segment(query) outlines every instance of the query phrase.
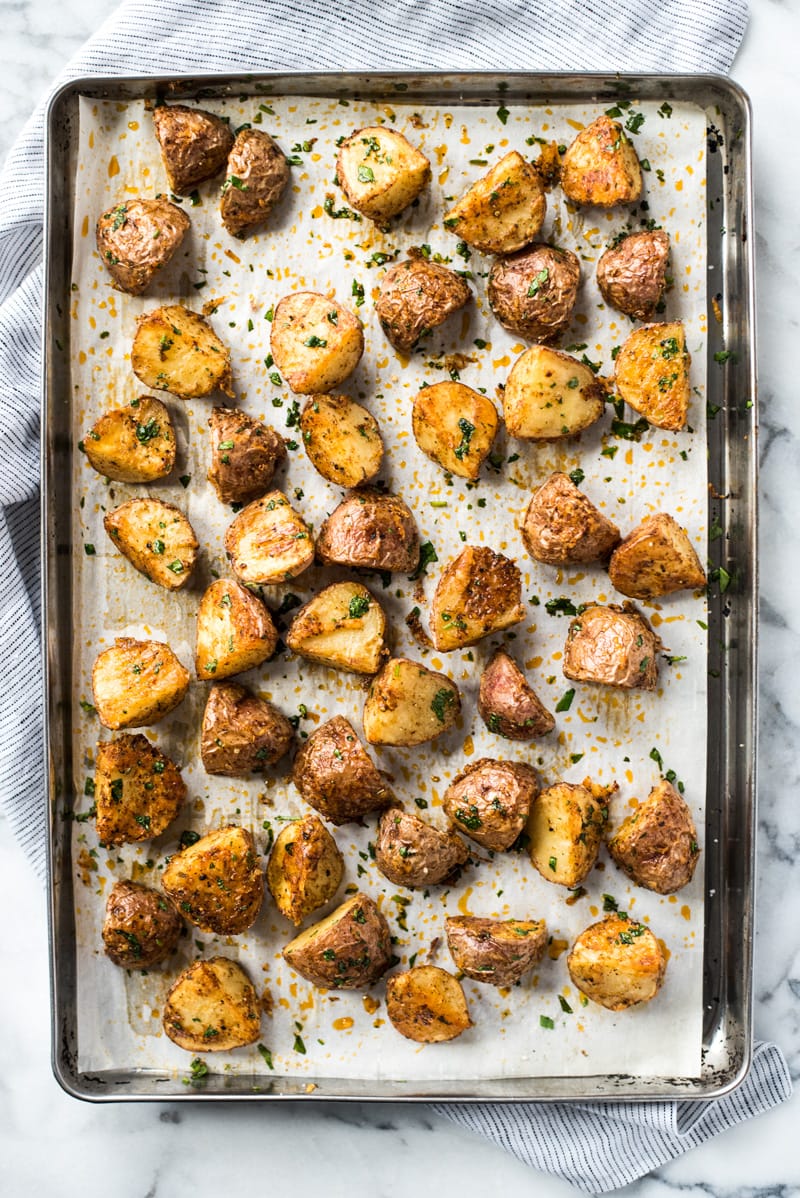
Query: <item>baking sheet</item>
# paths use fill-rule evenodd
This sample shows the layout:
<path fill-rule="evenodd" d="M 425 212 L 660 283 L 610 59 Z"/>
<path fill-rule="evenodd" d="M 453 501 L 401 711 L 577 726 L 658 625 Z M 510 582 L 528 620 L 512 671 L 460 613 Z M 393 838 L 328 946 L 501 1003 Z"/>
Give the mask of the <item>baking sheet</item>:
<path fill-rule="evenodd" d="M 617 600 L 601 568 L 562 573 L 528 559 L 516 528 L 533 486 L 553 469 L 584 469 L 586 492 L 625 532 L 649 511 L 668 510 L 688 527 L 702 558 L 707 535 L 705 425 L 705 116 L 697 106 L 632 103 L 645 119 L 633 140 L 652 168 L 645 176 L 649 210 L 635 215 L 664 225 L 673 237 L 673 284 L 665 318 L 684 320 L 693 361 L 691 432 L 652 431 L 636 444 L 610 436 L 610 417 L 562 447 L 500 440 L 501 468 L 486 468 L 476 489 L 445 476 L 417 450 L 410 432 L 410 405 L 421 383 L 448 378 L 447 354 L 469 355 L 459 366 L 461 380 L 492 395 L 523 345 L 488 316 L 482 255 L 463 261 L 440 221 L 447 196 L 456 196 L 507 148 L 533 155 L 529 137 L 565 142 L 600 110 L 589 106 L 432 108 L 294 98 L 281 99 L 204 104 L 238 124 L 255 119 L 298 159 L 290 193 L 267 232 L 240 244 L 219 227 L 214 184 L 201 187 L 189 238 L 147 298 L 124 297 L 111 289 L 92 240 L 97 214 L 127 196 L 168 190 L 143 103 L 81 102 L 71 341 L 76 443 L 106 406 L 126 402 L 144 390 L 128 369 L 136 314 L 178 296 L 190 307 L 221 300 L 212 322 L 231 347 L 239 403 L 293 438 L 292 396 L 269 380 L 269 309 L 293 289 L 331 290 L 351 304 L 353 279 L 365 287 L 366 353 L 344 388 L 378 416 L 388 452 L 383 478 L 406 499 L 443 564 L 463 546 L 458 532 L 516 558 L 523 572 L 527 620 L 505 636 L 448 656 L 423 651 L 402 622 L 419 597 L 405 576 L 373 584 L 393 626 L 394 649 L 451 674 L 465 698 L 461 727 L 427 747 L 373 752 L 403 801 L 425 800 L 428 817 L 442 825 L 441 794 L 466 761 L 489 755 L 533 762 L 545 784 L 560 779 L 620 783 L 611 818 L 616 824 L 659 778 L 659 762 L 678 773 L 699 828 L 703 826 L 706 713 L 705 600 L 687 594 L 644 606 L 679 665 L 663 664 L 659 692 L 623 694 L 578 685 L 570 710 L 557 714 L 557 733 L 533 746 L 515 745 L 488 733 L 474 713 L 478 678 L 494 645 L 506 640 L 551 711 L 570 687 L 559 669 L 568 620 L 546 614 L 545 601 L 567 594 L 574 602 Z M 345 883 L 372 893 L 388 916 L 401 962 L 426 960 L 448 913 L 546 918 L 553 941 L 551 952 L 530 980 L 506 993 L 465 981 L 474 1028 L 450 1046 L 421 1047 L 402 1040 L 386 1022 L 381 985 L 370 994 L 321 995 L 286 968 L 279 951 L 293 932 L 268 901 L 254 929 L 229 942 L 193 932 L 163 969 L 132 976 L 111 966 L 98 949 L 104 898 L 117 878 L 130 876 L 154 885 L 184 826 L 198 831 L 239 819 L 262 839 L 304 808 L 282 772 L 252 783 L 207 777 L 199 763 L 198 738 L 206 687 L 196 683 L 181 708 L 151 731 L 155 742 L 182 764 L 191 795 L 185 816 L 160 840 L 110 853 L 98 847 L 92 824 L 76 823 L 79 1056 L 84 1070 L 120 1067 L 185 1072 L 189 1058 L 159 1032 L 162 999 L 177 970 L 201 951 L 239 957 L 273 1002 L 262 1031 L 277 1072 L 323 1077 L 428 1079 L 612 1074 L 699 1076 L 702 1027 L 702 869 L 681 895 L 666 899 L 629 885 L 603 852 L 578 901 L 541 879 L 522 854 L 499 855 L 465 871 L 458 886 L 425 896 L 389 886 L 369 859 L 374 827 L 335 831 L 348 863 Z M 164 638 L 190 667 L 197 604 L 214 571 L 226 574 L 222 537 L 233 513 L 219 504 L 206 481 L 209 401 L 182 403 L 165 395 L 179 431 L 181 483 L 157 484 L 156 492 L 185 509 L 206 552 L 189 590 L 171 596 L 150 584 L 114 551 L 101 526 L 104 511 L 147 489 L 104 483 L 75 453 L 74 490 L 82 501 L 74 546 L 76 796 L 91 772 L 98 722 L 81 711 L 95 655 L 121 633 Z M 652 1005 L 621 1014 L 582 1006 L 565 970 L 565 944 L 602 912 L 604 893 L 651 926 L 671 953 L 664 989 Z M 432 159 L 431 192 L 383 234 L 366 221 L 333 220 L 323 211 L 326 196 L 345 202 L 332 182 L 337 139 L 355 127 L 386 120 L 407 133 Z M 381 270 L 371 257 L 423 243 L 473 274 L 477 300 L 467 317 L 456 316 L 421 355 L 401 360 L 383 338 L 371 305 Z M 585 343 L 587 356 L 611 373 L 611 349 L 626 337 L 630 322 L 604 309 L 593 283 L 594 264 L 627 211 L 570 213 L 558 191 L 551 193 L 544 235 L 580 254 L 585 279 L 566 346 Z M 359 728 L 364 691 L 359 680 L 283 655 L 242 679 L 289 714 L 308 708 L 301 732 L 340 712 Z M 299 444 L 277 482 L 316 528 L 341 494 L 315 475 Z M 256 1049 L 208 1057 L 213 1069 L 268 1073 Z M 274 608 L 288 590 L 304 599 L 338 574 L 314 569 L 268 598 Z M 452 966 L 445 946 L 430 959 Z M 423 587 L 430 598 L 438 567 Z"/>

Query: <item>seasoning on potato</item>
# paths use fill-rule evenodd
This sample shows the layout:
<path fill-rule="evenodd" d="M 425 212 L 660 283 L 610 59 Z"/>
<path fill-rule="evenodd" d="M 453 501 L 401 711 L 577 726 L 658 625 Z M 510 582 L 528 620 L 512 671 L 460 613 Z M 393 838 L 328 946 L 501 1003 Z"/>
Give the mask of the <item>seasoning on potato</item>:
<path fill-rule="evenodd" d="M 253 925 L 260 911 L 264 892 L 264 878 L 252 832 L 234 824 L 209 832 L 170 858 L 162 873 L 161 885 L 188 920 L 203 931 L 223 936 L 239 934 Z"/>
<path fill-rule="evenodd" d="M 211 430 L 211 463 L 208 473 L 208 478 L 221 502 L 246 504 L 264 495 L 268 490 L 276 469 L 287 457 L 285 441 L 273 428 L 239 410 L 221 406 L 213 408 L 209 423 Z"/>
<path fill-rule="evenodd" d="M 453 381 L 442 381 L 421 389 L 415 398 L 412 413 L 413 434 L 419 448 L 433 461 L 452 474 L 475 481 L 478 477 L 482 464 L 491 451 L 498 427 L 498 414 L 492 401 L 466 385 Z"/>
<path fill-rule="evenodd" d="M 469 245 L 486 253 L 507 254 L 518 251 L 535 240 L 543 224 L 546 208 L 545 192 L 540 176 L 533 166 L 516 151 L 509 151 L 444 214 L 443 225 Z"/>
<path fill-rule="evenodd" d="M 324 564 L 335 564 L 370 570 L 410 573 L 416 569 L 419 558 L 419 535 L 413 514 L 400 497 L 370 488 L 360 488 L 346 497 L 323 523 L 320 528 L 316 546 L 317 557 Z"/>
<path fill-rule="evenodd" d="M 459 691 L 455 684 L 445 675 L 428 669 L 417 662 L 402 658 L 396 658 L 387 662 L 371 684 L 363 712 L 363 728 L 368 743 L 401 746 L 412 746 L 434 739 L 449 729 L 460 714 L 461 706 Z"/>
<path fill-rule="evenodd" d="M 629 689 L 655 690 L 658 680 L 658 655 L 663 645 L 646 619 L 631 603 L 621 607 L 616 605 L 591 605 L 571 621 L 564 650 L 563 673 L 569 679 Z"/>
<path fill-rule="evenodd" d="M 476 643 L 486 636 L 517 624 L 525 617 L 521 601 L 521 572 L 511 560 L 485 546 L 467 546 L 456 558 L 448 563 L 439 580 L 431 603 L 430 622 L 431 635 L 436 648 L 445 652 Z"/>
<path fill-rule="evenodd" d="M 155 390 L 169 392 L 181 399 L 203 398 L 218 390 L 233 397 L 230 351 L 216 334 L 206 317 L 179 305 L 168 305 L 139 315 L 131 353 L 131 370 L 145 385 Z"/>
<path fill-rule="evenodd" d="M 446 917 L 445 929 L 448 946 L 457 969 L 472 980 L 496 986 L 510 986 L 515 984 L 543 957 L 549 939 L 545 922 L 541 920 L 528 920 L 484 918 L 473 916 Z"/>
<path fill-rule="evenodd" d="M 180 208 L 163 197 L 152 199 L 139 197 L 122 201 L 99 217 L 96 228 L 96 243 L 102 261 L 112 278 L 114 288 L 132 295 L 140 295 L 146 290 L 158 270 L 167 264 L 179 247 L 190 225 L 189 219 Z"/>
<path fill-rule="evenodd" d="M 544 880 L 573 888 L 584 880 L 595 866 L 608 817 L 608 804 L 599 799 L 585 786 L 559 782 L 544 789 L 532 802 L 527 823 L 531 861 Z"/>
<path fill-rule="evenodd" d="M 184 925 L 175 906 L 167 896 L 153 889 L 131 881 L 117 881 L 109 894 L 102 931 L 104 951 L 114 964 L 127 969 L 149 969 L 161 963 L 176 950 Z"/>
<path fill-rule="evenodd" d="M 409 206 L 420 194 L 430 179 L 430 164 L 426 156 L 395 129 L 381 125 L 357 129 L 341 143 L 336 165 L 336 178 L 353 208 L 382 225 Z"/>
<path fill-rule="evenodd" d="M 616 865 L 637 884 L 660 894 L 672 894 L 688 884 L 693 877 L 700 853 L 694 821 L 683 797 L 668 780 L 661 780 L 651 791 L 649 795 L 621 824 L 607 846 Z"/>
<path fill-rule="evenodd" d="M 286 189 L 291 172 L 283 151 L 267 133 L 253 128 L 242 128 L 237 133 L 227 159 L 225 180 L 222 187 L 220 213 L 223 225 L 229 233 L 238 238 L 244 238 L 247 233 L 265 223 Z"/>
<path fill-rule="evenodd" d="M 490 731 L 511 740 L 529 741 L 548 734 L 555 726 L 554 716 L 545 708 L 516 663 L 504 649 L 500 648 L 494 652 L 481 676 L 478 700 L 478 712 Z"/>
<path fill-rule="evenodd" d="M 646 325 L 633 331 L 620 350 L 615 363 L 615 381 L 618 394 L 632 408 L 639 413 L 652 425 L 672 431 L 679 431 L 686 426 L 690 397 L 689 369 L 691 360 L 687 349 L 683 325 L 679 322 Z"/>
<path fill-rule="evenodd" d="M 210 112 L 181 105 L 158 104 L 153 110 L 154 131 L 159 143 L 171 191 L 179 195 L 187 195 L 200 183 L 221 173 L 234 142 L 234 135 L 228 123 Z"/>
<path fill-rule="evenodd" d="M 554 439 L 578 434 L 602 417 L 605 406 L 605 390 L 590 368 L 570 355 L 544 346 L 536 345 L 523 352 L 513 365 L 506 382 L 503 397 L 504 414 L 507 430 L 511 436 L 528 439 Z"/>
<path fill-rule="evenodd" d="M 390 966 L 392 961 L 391 933 L 385 918 L 371 898 L 363 893 L 357 893 L 324 919 L 299 934 L 283 950 L 282 955 L 290 967 L 317 987 L 336 990 L 366 988 L 378 980 Z"/>
<path fill-rule="evenodd" d="M 503 326 L 529 340 L 546 344 L 556 342 L 569 325 L 577 297 L 581 274 L 579 260 L 571 251 L 544 244 L 536 244 L 509 256 L 497 258 L 489 274 L 487 293 L 492 313 Z"/>
<path fill-rule="evenodd" d="M 347 308 L 325 295 L 302 290 L 282 298 L 274 309 L 270 337 L 270 346 L 275 365 L 294 393 L 309 394 L 329 392 L 340 384 L 354 371 L 362 356 L 364 348 L 363 328 L 359 319 Z"/>
<path fill-rule="evenodd" d="M 493 851 L 503 851 L 510 848 L 525 826 L 531 805 L 539 791 L 538 780 L 532 767 L 524 763 L 482 758 L 466 767 L 454 780 L 444 793 L 443 802 L 445 812 L 459 830 L 476 842 Z"/>
<path fill-rule="evenodd" d="M 200 602 L 197 619 L 195 659 L 196 675 L 201 680 L 219 680 L 246 671 L 268 660 L 274 654 L 278 640 L 278 634 L 269 611 L 259 598 L 239 582 L 228 579 L 218 579 L 207 588 Z"/>
<path fill-rule="evenodd" d="M 375 308 L 383 330 L 391 344 L 402 352 L 409 353 L 420 340 L 441 325 L 454 313 L 462 309 L 471 300 L 471 292 L 465 280 L 448 268 L 428 260 L 418 251 L 410 250 L 408 258 L 391 266 L 380 282 L 380 292 Z"/>
<path fill-rule="evenodd" d="M 609 577 L 616 590 L 631 598 L 652 599 L 670 594 L 679 590 L 705 587 L 706 576 L 697 553 L 687 533 L 672 516 L 666 513 L 658 513 L 647 517 L 628 534 L 612 555 L 609 564 Z"/>
<path fill-rule="evenodd" d="M 528 551 L 535 560 L 552 565 L 563 565 L 606 559 L 620 540 L 619 528 L 603 515 L 566 474 L 554 471 L 532 495 L 521 526 L 522 537 Z"/>
<path fill-rule="evenodd" d="M 153 582 L 167 590 L 178 590 L 187 583 L 195 567 L 199 545 L 193 529 L 186 516 L 172 504 L 152 498 L 135 498 L 107 513 L 103 520 L 104 528 L 115 545 L 137 570 Z"/>
<path fill-rule="evenodd" d="M 596 275 L 599 288 L 606 302 L 620 312 L 642 321 L 651 321 L 661 302 L 667 282 L 667 267 L 670 249 L 669 235 L 661 228 L 621 234 L 602 255 L 598 261 Z"/>
<path fill-rule="evenodd" d="M 179 815 L 186 799 L 187 789 L 180 772 L 174 762 L 143 735 L 125 733 L 112 740 L 99 743 L 95 759 L 94 800 L 97 836 L 102 844 L 111 846 L 142 841 L 161 835 Z"/>
<path fill-rule="evenodd" d="M 101 723 L 111 730 L 154 724 L 178 706 L 185 696 L 189 685 L 189 673 L 167 645 L 156 641 L 144 641 L 128 637 L 117 637 L 113 646 L 101 652 L 95 660 L 92 673 L 92 687 L 95 706 Z"/>
<path fill-rule="evenodd" d="M 379 821 L 377 838 L 375 844 L 375 859 L 378 869 L 392 883 L 413 888 L 439 884 L 444 881 L 469 859 L 469 848 L 453 831 L 441 831 L 412 813 L 406 812 L 399 806 L 391 806 L 383 812 Z"/>
<path fill-rule="evenodd" d="M 200 753 L 206 773 L 234 777 L 245 777 L 274 765 L 289 751 L 294 739 L 294 730 L 288 719 L 270 702 L 257 696 L 238 683 L 215 683 L 210 689 L 204 712 L 201 730 Z"/>
<path fill-rule="evenodd" d="M 622 126 L 603 113 L 577 134 L 562 158 L 560 177 L 562 190 L 567 198 L 576 204 L 607 208 L 638 201 L 642 191 L 642 171 L 636 151 Z"/>
<path fill-rule="evenodd" d="M 292 780 L 305 801 L 332 823 L 339 824 L 361 820 L 368 812 L 382 808 L 392 801 L 391 791 L 366 752 L 350 723 L 343 716 L 335 716 L 316 729 L 300 747 L 293 765 Z"/>
<path fill-rule="evenodd" d="M 394 1028 L 406 1038 L 422 1043 L 446 1042 L 454 1039 L 472 1026 L 464 992 L 458 980 L 444 969 L 430 965 L 422 965 L 391 976 L 387 982 L 387 1014 Z"/>
<path fill-rule="evenodd" d="M 311 565 L 314 559 L 314 543 L 310 528 L 282 492 L 275 490 L 252 502 L 239 512 L 225 533 L 224 546 L 232 571 L 243 583 L 264 584 L 277 584 L 297 576 Z"/>
<path fill-rule="evenodd" d="M 387 625 L 385 614 L 376 597 L 362 584 L 351 582 L 333 583 L 315 596 L 297 612 L 286 634 L 286 646 L 302 656 L 330 667 L 365 674 L 375 674 L 389 651 L 386 643 Z"/>
<path fill-rule="evenodd" d="M 215 957 L 208 960 L 197 960 L 182 971 L 167 994 L 162 1015 L 165 1034 L 180 1047 L 195 1053 L 232 1050 L 255 1042 L 261 1035 L 261 1015 L 256 991 L 241 965 L 229 958 Z"/>
<path fill-rule="evenodd" d="M 664 980 L 667 962 L 665 951 L 650 929 L 622 913 L 616 913 L 591 925 L 578 936 L 567 959 L 569 974 L 576 987 L 591 1000 L 612 1011 L 622 1011 L 634 1005 L 652 1000 L 658 992 Z"/>
<path fill-rule="evenodd" d="M 301 413 L 300 426 L 305 451 L 313 466 L 324 479 L 342 487 L 353 488 L 372 481 L 378 473 L 383 461 L 384 447 L 378 423 L 368 410 L 345 395 L 318 394 L 310 397 Z"/>
<path fill-rule="evenodd" d="M 334 839 L 317 816 L 309 814 L 286 825 L 277 836 L 267 865 L 267 885 L 280 913 L 297 926 L 309 915 L 331 900 L 340 886 L 344 872 L 344 861 Z"/>
<path fill-rule="evenodd" d="M 175 434 L 169 411 L 161 401 L 151 396 L 144 395 L 133 400 L 126 408 L 112 409 L 104 413 L 78 445 L 95 471 L 113 481 L 145 483 L 168 476 L 173 469 L 176 452 Z"/>

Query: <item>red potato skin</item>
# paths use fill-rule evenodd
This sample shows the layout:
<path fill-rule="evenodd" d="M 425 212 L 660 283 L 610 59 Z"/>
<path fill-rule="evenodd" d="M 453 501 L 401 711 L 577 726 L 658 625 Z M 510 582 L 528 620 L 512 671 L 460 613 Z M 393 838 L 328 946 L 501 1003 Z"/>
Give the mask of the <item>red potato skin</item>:
<path fill-rule="evenodd" d="M 502 648 L 494 653 L 481 677 L 478 701 L 478 712 L 490 730 L 507 739 L 522 741 L 534 740 L 551 732 L 555 726 L 554 716 L 546 710 L 514 661 Z"/>

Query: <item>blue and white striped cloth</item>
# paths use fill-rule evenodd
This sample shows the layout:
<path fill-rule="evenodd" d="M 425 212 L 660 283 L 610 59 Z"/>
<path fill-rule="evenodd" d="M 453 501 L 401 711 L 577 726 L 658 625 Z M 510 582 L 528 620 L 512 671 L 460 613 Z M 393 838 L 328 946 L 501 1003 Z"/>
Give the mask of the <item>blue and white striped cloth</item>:
<path fill-rule="evenodd" d="M 745 0 L 344 0 L 333 6 L 314 0 L 127 0 L 71 63 L 59 81 L 95 74 L 292 70 L 457 69 L 724 72 L 729 69 L 747 24 Z M 45 808 L 41 729 L 43 704 L 38 666 L 40 630 L 38 485 L 40 356 L 39 329 L 42 300 L 43 104 L 23 131 L 0 176 L 0 436 L 6 452 L 0 456 L 0 570 L 0 660 L 14 664 L 0 673 L 0 797 L 21 845 L 41 876 L 45 871 Z M 622 1186 L 725 1129 L 785 1101 L 792 1090 L 786 1065 L 776 1046 L 759 1045 L 749 1078 L 729 1097 L 710 1103 L 513 1104 L 437 1106 L 436 1112 L 485 1135 L 536 1168 L 557 1174 L 592 1194 Z"/>

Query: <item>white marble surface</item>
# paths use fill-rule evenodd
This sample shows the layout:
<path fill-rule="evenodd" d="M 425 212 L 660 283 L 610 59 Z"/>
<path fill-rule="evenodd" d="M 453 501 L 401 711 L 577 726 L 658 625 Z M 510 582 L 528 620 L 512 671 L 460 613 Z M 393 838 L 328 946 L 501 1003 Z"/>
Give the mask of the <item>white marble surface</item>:
<path fill-rule="evenodd" d="M 329 1198 L 427 1193 L 456 1188 L 464 1198 L 505 1190 L 551 1198 L 577 1192 L 563 1182 L 536 1174 L 478 1137 L 457 1130 L 420 1108 L 345 1106 L 312 1107 L 120 1105 L 94 1107 L 63 1095 L 50 1073 L 48 990 L 44 895 L 0 816 L 0 908 L 5 912 L 0 952 L 0 1192 L 12 1198 L 45 1195 L 127 1198 L 167 1198 L 227 1192 L 234 1160 L 236 1188 L 301 1194 L 322 1188 Z M 800 0 L 753 0 L 750 28 L 732 73 L 750 94 L 754 105 L 759 303 L 762 506 L 761 723 L 758 912 L 755 989 L 757 1036 L 777 1040 L 788 1057 L 795 1082 L 800 1076 L 800 778 L 795 738 L 800 732 L 800 618 L 793 604 L 800 507 L 794 488 L 800 468 L 800 438 L 794 430 L 795 388 L 796 278 L 800 270 L 800 241 L 796 213 L 800 173 L 791 133 L 800 105 L 796 50 L 800 42 Z M 789 1104 L 743 1127 L 739 1127 L 621 1192 L 640 1198 L 658 1198 L 678 1189 L 693 1198 L 710 1194 L 736 1198 L 800 1194 L 800 1156 L 796 1149 L 800 1093 Z M 64 62 L 116 7 L 111 0 L 0 0 L 0 158 Z"/>

